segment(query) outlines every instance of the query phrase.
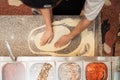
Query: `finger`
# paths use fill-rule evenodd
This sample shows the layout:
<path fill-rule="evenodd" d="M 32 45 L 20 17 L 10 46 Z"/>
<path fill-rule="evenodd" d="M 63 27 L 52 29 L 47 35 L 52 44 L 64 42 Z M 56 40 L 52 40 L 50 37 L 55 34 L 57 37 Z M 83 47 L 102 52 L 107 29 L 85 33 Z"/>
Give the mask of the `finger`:
<path fill-rule="evenodd" d="M 48 42 L 44 40 L 44 41 L 41 42 L 41 46 L 43 46 Z"/>
<path fill-rule="evenodd" d="M 61 47 L 60 41 L 57 41 L 54 46 L 57 47 L 55 48 Z"/>
<path fill-rule="evenodd" d="M 52 41 L 52 38 L 51 38 L 46 42 L 49 43 Z"/>
<path fill-rule="evenodd" d="M 53 37 L 49 38 L 50 39 L 46 42 L 49 43 L 52 41 Z"/>
<path fill-rule="evenodd" d="M 54 45 L 57 49 L 58 47 L 58 43 L 57 41 Z"/>
<path fill-rule="evenodd" d="M 41 38 L 40 45 L 43 46 L 47 43 L 48 40 L 43 38 L 42 40 Z"/>

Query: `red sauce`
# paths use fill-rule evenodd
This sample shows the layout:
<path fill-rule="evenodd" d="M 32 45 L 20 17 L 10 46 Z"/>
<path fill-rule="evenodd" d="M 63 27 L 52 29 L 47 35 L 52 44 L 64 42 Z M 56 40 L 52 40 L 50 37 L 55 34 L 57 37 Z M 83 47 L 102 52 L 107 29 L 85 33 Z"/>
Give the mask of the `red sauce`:
<path fill-rule="evenodd" d="M 86 68 L 86 80 L 107 80 L 108 73 L 107 75 L 108 72 L 107 67 L 104 63 L 99 62 L 95 62 L 93 63 L 89 63 Z"/>

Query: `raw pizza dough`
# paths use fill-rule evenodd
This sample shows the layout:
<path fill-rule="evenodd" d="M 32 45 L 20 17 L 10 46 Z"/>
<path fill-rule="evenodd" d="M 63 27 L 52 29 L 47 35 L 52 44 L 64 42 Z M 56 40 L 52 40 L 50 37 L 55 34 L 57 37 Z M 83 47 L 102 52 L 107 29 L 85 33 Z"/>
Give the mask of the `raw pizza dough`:
<path fill-rule="evenodd" d="M 53 25 L 64 24 L 65 24 L 71 27 L 75 27 L 80 21 L 80 19 L 77 19 L 67 18 L 59 21 L 55 21 L 54 20 Z"/>
<path fill-rule="evenodd" d="M 8 4 L 10 5 L 17 6 L 21 6 L 19 5 L 24 4 L 19 0 L 8 0 Z"/>
<path fill-rule="evenodd" d="M 44 51 L 56 51 L 61 50 L 68 46 L 70 43 L 70 42 L 64 46 L 59 48 L 56 48 L 54 45 L 59 38 L 64 35 L 70 33 L 70 31 L 67 27 L 61 26 L 55 26 L 54 28 L 53 26 L 54 33 L 54 37 L 52 41 L 50 41 L 52 42 L 43 46 L 40 45 L 40 40 L 44 32 L 44 31 L 40 33 L 37 34 L 34 39 L 34 42 L 37 48 Z"/>

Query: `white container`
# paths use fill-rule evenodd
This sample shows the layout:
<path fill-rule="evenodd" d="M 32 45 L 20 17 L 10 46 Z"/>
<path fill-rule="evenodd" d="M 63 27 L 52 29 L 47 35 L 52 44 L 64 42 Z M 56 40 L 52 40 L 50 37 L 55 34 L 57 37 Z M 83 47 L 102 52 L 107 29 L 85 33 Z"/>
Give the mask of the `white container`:
<path fill-rule="evenodd" d="M 13 67 L 15 67 L 13 68 L 11 69 L 13 69 L 16 68 L 15 69 L 16 74 L 18 70 L 18 74 L 15 76 L 14 74 L 13 77 L 14 75 L 13 80 L 16 78 L 17 80 L 19 76 L 21 78 L 18 79 L 23 80 L 27 80 L 25 79 L 26 75 L 25 73 L 26 71 L 25 72 L 26 64 L 24 64 L 24 63 L 19 61 L 15 62 L 11 61 L 10 57 L 1 57 L 0 62 L 0 77 L 1 75 L 0 80 L 4 80 L 4 75 L 3 77 L 4 73 L 4 69 L 5 71 L 6 69 L 10 71 L 11 72 L 13 72 L 9 70 L 12 70 L 7 68 Z M 23 73 L 19 73 L 19 71 L 21 72 Z M 22 67 L 22 71 L 21 69 Z M 7 66 L 7 67 L 6 68 L 6 66 Z M 19 70 L 19 68 L 20 68 L 20 69 Z M 17 70 L 17 71 L 16 72 L 16 70 Z M 9 75 L 9 74 L 8 73 L 8 75 Z M 21 74 L 22 74 L 23 75 L 21 75 Z M 10 74 L 10 76 L 11 76 L 11 75 Z M 19 75 L 19 74 L 20 74 L 20 75 Z"/>
<path fill-rule="evenodd" d="M 27 64 L 29 64 L 28 70 L 27 68 L 27 73 L 28 75 L 27 80 L 37 80 L 39 73 L 40 75 L 41 69 L 42 69 L 44 64 L 46 63 L 51 65 L 52 66 L 48 72 L 48 75 L 47 80 L 55 80 L 54 77 L 54 62 L 32 62 Z"/>
<path fill-rule="evenodd" d="M 42 69 L 44 64 L 46 63 L 51 65 L 52 66 L 49 70 L 48 73 L 47 80 L 55 80 L 55 67 L 54 69 L 55 65 L 54 58 L 50 57 L 18 57 L 18 61 L 24 61 L 22 62 L 26 63 L 27 67 L 26 68 L 26 80 L 37 80 L 38 77 L 41 71 L 41 69 Z"/>
<path fill-rule="evenodd" d="M 83 66 L 82 66 L 82 61 L 60 61 L 60 62 L 56 62 L 56 80 L 63 80 L 63 79 L 60 79 L 60 76 L 63 76 L 64 77 L 64 76 L 68 76 L 67 78 L 69 77 L 68 75 L 71 75 L 72 72 L 74 72 L 76 74 L 78 73 L 79 76 L 79 78 L 76 76 L 76 78 L 78 78 L 77 80 L 79 79 L 79 80 L 82 80 L 82 68 Z M 62 71 L 64 74 L 60 74 L 60 71 Z M 70 69 L 70 67 L 73 67 Z M 72 76 L 74 76 L 75 77 L 74 74 Z M 70 74 L 69 72 L 71 72 Z M 64 69 L 63 66 L 64 66 Z M 68 71 L 68 74 L 67 71 Z M 66 75 L 63 75 L 66 74 Z M 65 79 L 68 80 L 68 79 Z M 62 70 L 63 69 L 63 71 Z M 64 71 L 66 71 L 64 72 Z M 75 67 L 75 68 L 74 68 Z M 68 68 L 69 68 L 69 69 Z M 77 68 L 77 69 L 76 68 Z M 71 69 L 72 69 L 72 70 Z M 73 80 L 73 79 L 72 79 Z"/>

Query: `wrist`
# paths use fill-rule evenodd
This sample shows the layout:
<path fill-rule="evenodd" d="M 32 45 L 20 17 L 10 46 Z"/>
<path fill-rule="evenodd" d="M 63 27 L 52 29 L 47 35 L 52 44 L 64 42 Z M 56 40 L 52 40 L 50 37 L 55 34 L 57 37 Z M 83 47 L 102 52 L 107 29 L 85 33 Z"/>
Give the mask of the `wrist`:
<path fill-rule="evenodd" d="M 52 26 L 47 26 L 45 29 L 45 31 L 48 31 L 53 32 Z"/>
<path fill-rule="evenodd" d="M 66 35 L 71 39 L 69 40 L 71 40 L 75 37 L 71 34 Z"/>

